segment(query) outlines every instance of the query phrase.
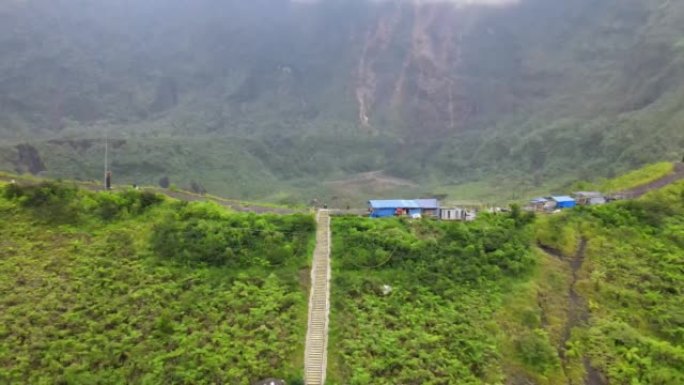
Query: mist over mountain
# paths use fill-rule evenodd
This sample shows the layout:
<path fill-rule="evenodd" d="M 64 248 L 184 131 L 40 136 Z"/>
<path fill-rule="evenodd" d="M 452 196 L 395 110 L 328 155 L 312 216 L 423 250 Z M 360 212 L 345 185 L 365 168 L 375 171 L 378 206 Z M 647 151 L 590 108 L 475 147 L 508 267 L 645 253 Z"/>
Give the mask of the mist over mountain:
<path fill-rule="evenodd" d="M 93 179 L 101 177 L 102 138 L 106 135 L 119 141 L 113 149 L 112 169 L 119 182 L 154 183 L 165 175 L 183 187 L 196 180 L 215 193 L 259 199 L 305 200 L 315 196 L 347 196 L 401 192 L 429 193 L 449 191 L 444 186 L 492 179 L 508 183 L 522 193 L 548 183 L 606 176 L 653 160 L 681 158 L 684 136 L 684 3 L 665 0 L 587 0 L 453 1 L 377 1 L 355 0 L 295 1 L 284 0 L 218 1 L 148 0 L 144 1 L 30 0 L 2 2 L 0 9 L 0 167 L 11 170 L 31 171 L 31 164 L 41 164 L 48 175 Z M 358 190 L 339 189 L 346 182 L 358 184 Z"/>

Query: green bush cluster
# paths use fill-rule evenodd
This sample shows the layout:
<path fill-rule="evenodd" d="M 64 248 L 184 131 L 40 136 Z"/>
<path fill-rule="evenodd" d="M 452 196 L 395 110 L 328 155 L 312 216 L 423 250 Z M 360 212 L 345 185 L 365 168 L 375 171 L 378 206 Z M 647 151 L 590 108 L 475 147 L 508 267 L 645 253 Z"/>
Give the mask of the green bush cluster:
<path fill-rule="evenodd" d="M 638 200 L 621 202 L 576 210 L 552 217 L 539 223 L 538 234 L 544 234 L 542 241 L 550 246 L 564 247 L 562 237 L 554 238 L 546 236 L 551 233 L 573 233 L 576 251 L 567 255 L 574 257 L 581 237 L 587 242 L 585 253 L 575 257 L 584 257 L 582 268 L 577 273 L 577 289 L 587 303 L 588 321 L 577 326 L 570 343 L 578 353 L 576 358 L 587 357 L 611 384 L 684 384 L 684 319 L 682 311 L 682 298 L 684 294 L 684 205 L 684 183 L 680 182 L 649 194 Z"/>
<path fill-rule="evenodd" d="M 169 215 L 154 227 L 151 242 L 152 249 L 162 257 L 183 262 L 205 263 L 216 266 L 232 266 L 236 267 L 259 266 L 276 266 L 286 263 L 306 250 L 316 225 L 313 218 L 307 215 L 296 215 L 286 216 L 226 213 L 223 209 L 212 203 L 178 204 L 176 213 Z"/>
<path fill-rule="evenodd" d="M 115 219 L 120 219 L 128 215 L 139 215 L 151 207 L 160 203 L 164 200 L 163 196 L 151 192 L 143 191 L 129 190 L 118 192 L 104 192 L 94 193 L 81 191 L 74 185 L 51 181 L 32 185 L 7 184 L 3 189 L 3 195 L 6 199 L 17 202 L 21 207 L 31 209 L 34 215 L 49 222 L 75 223 L 89 217 L 109 221 Z"/>
<path fill-rule="evenodd" d="M 243 269 L 194 264 L 189 266 L 158 258 L 150 252 L 154 223 L 166 223 L 169 214 L 182 224 L 191 223 L 186 230 L 246 227 L 265 229 L 268 234 L 254 239 L 274 248 L 290 245 L 307 245 L 313 234 L 313 219 L 304 216 L 284 217 L 235 214 L 211 205 L 162 202 L 156 196 L 138 192 L 112 193 L 92 193 L 57 184 L 44 186 L 23 187 L 9 186 L 0 199 L 0 384 L 226 384 L 247 385 L 268 377 L 301 379 L 304 337 L 306 325 L 307 294 L 298 280 L 298 272 L 307 262 L 308 247 L 296 249 L 288 262 L 280 266 Z M 79 214 L 78 222 L 65 224 L 34 220 L 36 207 L 61 207 L 70 201 Z"/>
<path fill-rule="evenodd" d="M 532 368 L 537 372 L 541 374 L 545 374 L 550 370 L 559 367 L 560 363 L 556 351 L 549 342 L 549 337 L 546 331 L 542 329 L 535 329 L 519 335 L 514 338 L 516 350 L 521 360 L 527 365 Z"/>
<path fill-rule="evenodd" d="M 163 196 L 155 193 L 144 191 L 127 190 L 119 193 L 100 193 L 96 195 L 90 196 L 88 200 L 84 200 L 84 207 L 91 210 L 99 217 L 104 220 L 110 220 L 123 217 L 127 215 L 139 215 L 149 208 L 160 203 L 164 200 Z"/>
<path fill-rule="evenodd" d="M 529 249 L 530 229 L 526 224 L 531 218 L 523 218 L 519 212 L 511 215 L 483 215 L 475 223 L 445 222 L 427 220 L 335 218 L 333 222 L 333 310 L 331 316 L 331 337 L 330 384 L 471 384 L 500 383 L 504 382 L 496 336 L 498 328 L 493 319 L 501 300 L 501 290 L 513 279 L 525 276 L 535 263 Z M 553 365 L 553 360 L 534 339 L 526 339 L 523 346 L 530 355 L 543 356 L 547 361 L 542 365 Z"/>
<path fill-rule="evenodd" d="M 78 204 L 79 192 L 75 186 L 54 182 L 44 182 L 39 184 L 22 186 L 14 183 L 4 186 L 3 191 L 3 196 L 7 199 L 16 201 L 21 207 L 31 209 L 35 215 L 42 219 L 52 222 L 73 222 L 77 220 L 80 213 L 80 209 Z"/>
<path fill-rule="evenodd" d="M 335 235 L 339 249 L 336 249 L 336 262 L 342 269 L 355 270 L 378 267 L 391 268 L 400 268 L 412 271 L 419 280 L 423 275 L 426 281 L 431 281 L 434 273 L 459 282 L 489 280 L 522 273 L 532 265 L 532 258 L 528 251 L 530 237 L 529 229 L 523 226 L 528 220 L 518 221 L 519 216 L 495 215 L 471 224 L 466 224 L 461 222 L 415 221 L 398 219 L 376 220 L 350 218 L 341 218 L 335 222 Z"/>

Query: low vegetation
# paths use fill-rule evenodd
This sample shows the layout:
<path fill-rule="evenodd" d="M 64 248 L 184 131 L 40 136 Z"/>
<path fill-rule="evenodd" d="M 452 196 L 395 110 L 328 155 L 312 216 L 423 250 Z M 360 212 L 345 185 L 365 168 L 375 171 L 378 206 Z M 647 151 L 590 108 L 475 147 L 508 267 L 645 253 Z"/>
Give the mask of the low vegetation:
<path fill-rule="evenodd" d="M 600 186 L 600 191 L 611 192 L 616 192 L 630 189 L 651 183 L 666 176 L 674 171 L 674 164 L 671 162 L 661 162 L 646 166 L 616 178 L 607 181 Z"/>
<path fill-rule="evenodd" d="M 348 216 L 332 218 L 333 277 L 327 384 L 517 384 L 668 385 L 684 383 L 684 317 L 681 299 L 684 293 L 684 180 L 637 199 L 575 209 L 537 218 L 513 206 L 508 214 L 483 214 L 473 223 L 395 218 L 377 220 Z M 281 377 L 300 384 L 307 312 L 308 258 L 313 245 L 314 221 L 310 215 L 271 216 L 228 212 L 214 204 L 180 202 L 145 192 L 91 193 L 60 183 L 37 183 L 30 186 L 0 185 L 0 384 L 103 384 L 212 383 L 247 384 L 265 377 Z M 668 170 L 663 164 L 608 182 L 617 189 L 629 188 Z"/>
<path fill-rule="evenodd" d="M 499 327 L 494 320 L 494 314 L 501 304 L 504 289 L 513 281 L 527 276 L 535 263 L 529 247 L 531 217 L 516 210 L 511 215 L 485 216 L 475 223 L 443 222 L 428 220 L 414 221 L 394 219 L 378 220 L 343 217 L 333 221 L 333 293 L 331 323 L 331 333 L 330 384 L 473 384 L 502 382 L 504 378 L 498 344 Z M 552 354 L 548 357 L 544 335 L 522 336 L 521 349 L 532 361 L 543 356 L 548 362 L 539 365 L 557 366 Z"/>
<path fill-rule="evenodd" d="M 537 225 L 537 237 L 540 244 L 550 250 L 557 250 L 556 255 L 575 268 L 575 290 L 581 297 L 581 303 L 569 317 L 579 320 L 569 331 L 568 339 L 559 346 L 566 356 L 566 372 L 571 379 L 579 380 L 593 366 L 609 384 L 639 384 L 660 385 L 684 383 L 684 321 L 681 298 L 684 293 L 684 236 L 684 182 L 679 182 L 635 201 L 627 201 L 598 207 L 584 208 L 548 218 Z"/>
<path fill-rule="evenodd" d="M 88 193 L 63 184 L 48 183 L 31 186 L 5 185 L 0 198 L 0 329 L 0 384 L 164 384 L 247 384 L 272 375 L 297 381 L 301 376 L 307 300 L 306 282 L 300 281 L 300 270 L 306 267 L 315 224 L 310 216 L 269 216 L 230 213 L 213 204 L 175 202 L 158 195 L 133 191 L 118 193 Z"/>
<path fill-rule="evenodd" d="M 448 223 L 425 220 L 374 220 L 344 217 L 333 220 L 333 309 L 329 376 L 332 384 L 385 384 L 408 383 L 435 384 L 570 384 L 667 385 L 684 383 L 684 323 L 681 300 L 684 288 L 684 182 L 679 182 L 635 200 L 577 209 L 533 219 L 514 208 L 510 214 L 484 216 L 473 223 Z M 657 169 L 666 174 L 667 168 L 661 164 L 610 182 L 617 190 L 645 183 L 646 175 L 654 175 Z"/>

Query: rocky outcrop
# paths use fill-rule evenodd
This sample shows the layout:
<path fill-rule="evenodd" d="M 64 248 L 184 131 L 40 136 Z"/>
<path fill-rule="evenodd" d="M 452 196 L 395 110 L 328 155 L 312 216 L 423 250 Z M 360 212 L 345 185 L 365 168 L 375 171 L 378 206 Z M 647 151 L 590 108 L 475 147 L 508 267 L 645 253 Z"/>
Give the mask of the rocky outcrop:
<path fill-rule="evenodd" d="M 31 145 L 27 144 L 20 144 L 16 146 L 17 154 L 17 159 L 15 163 L 15 172 L 22 173 L 28 172 L 34 175 L 46 170 L 46 168 L 37 149 Z"/>

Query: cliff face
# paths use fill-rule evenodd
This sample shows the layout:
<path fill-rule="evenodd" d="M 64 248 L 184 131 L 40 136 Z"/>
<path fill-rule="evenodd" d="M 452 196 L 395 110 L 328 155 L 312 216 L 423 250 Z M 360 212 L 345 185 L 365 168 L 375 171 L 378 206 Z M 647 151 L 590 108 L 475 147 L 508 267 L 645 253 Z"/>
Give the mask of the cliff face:
<path fill-rule="evenodd" d="M 575 114 L 596 114 L 638 109 L 655 101 L 672 87 L 672 81 L 681 82 L 674 58 L 681 57 L 681 4 L 664 1 L 579 0 L 574 2 L 530 0 L 495 6 L 416 1 L 371 2 L 359 0 L 294 3 L 289 1 L 217 2 L 148 1 L 143 4 L 110 1 L 56 2 L 33 0 L 6 3 L 0 8 L 2 72 L 0 76 L 2 131 L 8 135 L 21 131 L 59 132 L 65 128 L 94 123 L 130 125 L 168 118 L 179 133 L 189 121 L 205 127 L 199 131 L 242 133 L 246 124 L 270 131 L 276 118 L 285 131 L 315 120 L 350 123 L 367 132 L 400 132 L 402 136 L 442 137 L 485 123 L 499 122 L 550 98 L 558 102 L 544 112 L 553 116 L 568 108 Z M 603 106 L 598 110 L 577 100 L 590 95 Z"/>
<path fill-rule="evenodd" d="M 383 126 L 382 119 L 375 115 L 384 112 L 398 122 L 404 122 L 405 128 L 418 126 L 423 128 L 421 135 L 442 135 L 463 125 L 472 109 L 471 103 L 466 96 L 460 78 L 462 59 L 462 45 L 467 15 L 461 10 L 449 4 L 422 4 L 417 2 L 413 4 L 402 3 L 389 5 L 386 9 L 368 29 L 365 37 L 356 75 L 356 94 L 358 105 L 360 126 L 375 131 L 374 126 Z"/>
<path fill-rule="evenodd" d="M 170 137 L 182 142 L 189 138 L 236 137 L 259 141 L 280 158 L 305 163 L 297 151 L 309 149 L 308 141 L 348 143 L 333 156 L 335 166 L 305 165 L 302 170 L 323 169 L 342 174 L 384 169 L 398 176 L 413 178 L 429 173 L 451 180 L 491 175 L 508 167 L 545 177 L 564 169 L 604 170 L 606 165 L 630 166 L 674 155 L 682 139 L 679 125 L 684 78 L 684 3 L 664 0 L 523 0 L 502 5 L 484 5 L 480 2 L 333 0 L 295 2 L 290 0 L 216 1 L 150 0 L 143 2 L 25 0 L 0 4 L 0 137 L 14 144 L 52 138 L 93 139 L 105 132 L 131 137 Z M 368 153 L 361 143 L 369 137 L 386 138 L 391 148 Z M 354 162 L 340 167 L 352 147 Z M 272 170 L 276 177 L 289 178 L 288 173 Z M 49 171 L 51 159 L 43 159 Z"/>

